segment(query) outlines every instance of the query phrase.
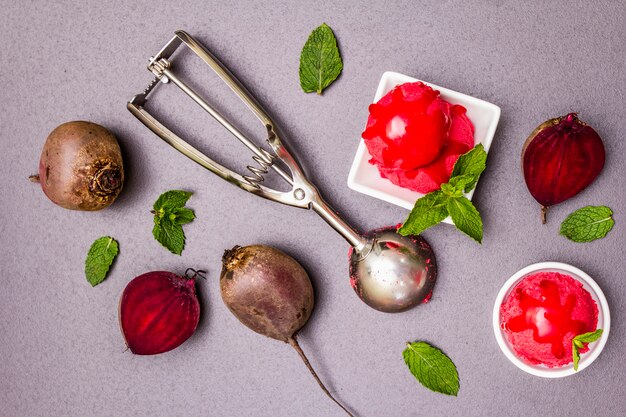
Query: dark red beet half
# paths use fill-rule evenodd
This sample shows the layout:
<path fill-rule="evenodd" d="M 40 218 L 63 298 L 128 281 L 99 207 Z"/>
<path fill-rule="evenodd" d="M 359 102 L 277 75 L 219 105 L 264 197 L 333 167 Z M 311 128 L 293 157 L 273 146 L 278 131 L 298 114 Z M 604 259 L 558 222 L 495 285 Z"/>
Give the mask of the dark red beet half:
<path fill-rule="evenodd" d="M 580 121 L 575 113 L 571 113 L 565 116 L 548 120 L 536 128 L 525 142 L 522 152 L 522 165 L 524 177 L 530 193 L 542 207 L 542 223 L 546 223 L 546 213 L 548 207 L 562 202 L 576 195 L 590 185 L 600 173 L 605 163 L 605 149 L 601 138 L 592 127 Z"/>
<path fill-rule="evenodd" d="M 119 311 L 120 326 L 128 347 L 134 354 L 143 355 L 153 355 L 169 351 L 179 346 L 189 338 L 195 331 L 199 322 L 200 306 L 196 293 L 194 276 L 190 277 L 183 277 L 170 272 L 162 271 L 144 273 L 130 281 L 123 292 L 120 300 Z"/>

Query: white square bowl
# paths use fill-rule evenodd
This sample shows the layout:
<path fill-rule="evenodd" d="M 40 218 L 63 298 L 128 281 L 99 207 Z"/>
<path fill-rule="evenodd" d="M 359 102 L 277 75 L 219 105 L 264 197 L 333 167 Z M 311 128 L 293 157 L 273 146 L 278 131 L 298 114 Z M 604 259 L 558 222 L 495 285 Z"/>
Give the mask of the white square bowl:
<path fill-rule="evenodd" d="M 409 210 L 413 208 L 415 201 L 425 195 L 396 185 L 389 180 L 381 177 L 377 168 L 368 162 L 371 158 L 363 139 L 361 139 L 348 178 L 348 185 L 351 189 L 405 208 Z M 422 82 L 432 88 L 439 91 L 442 98 L 452 104 L 459 104 L 466 108 L 468 117 L 474 125 L 475 131 L 475 144 L 482 143 L 486 152 L 488 152 L 493 139 L 500 116 L 501 111 L 499 107 L 491 103 L 451 90 L 423 81 Z M 405 83 L 422 81 L 396 72 L 385 72 L 382 76 L 374 98 L 375 103 L 396 86 Z M 471 200 L 474 190 L 465 195 Z M 445 222 L 452 223 L 449 217 Z"/>

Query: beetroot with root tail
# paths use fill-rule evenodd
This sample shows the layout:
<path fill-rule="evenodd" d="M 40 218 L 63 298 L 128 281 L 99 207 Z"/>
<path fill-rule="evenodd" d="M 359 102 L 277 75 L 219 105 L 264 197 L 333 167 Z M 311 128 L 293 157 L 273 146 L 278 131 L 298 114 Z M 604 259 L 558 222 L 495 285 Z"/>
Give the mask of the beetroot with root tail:
<path fill-rule="evenodd" d="M 562 202 L 576 195 L 590 185 L 600 173 L 605 163 L 605 149 L 601 138 L 593 128 L 579 120 L 576 113 L 571 113 L 565 116 L 551 119 L 543 123 L 534 130 L 524 144 L 522 152 L 522 167 L 525 180 L 531 194 L 541 206 L 542 223 L 546 224 L 546 214 L 548 207 Z"/>
<path fill-rule="evenodd" d="M 127 285 L 122 294 L 119 306 L 119 314 L 120 326 L 128 347 L 135 355 L 152 355 L 166 352 L 176 348 L 188 339 L 195 331 L 199 322 L 200 306 L 196 293 L 195 284 L 195 276 L 202 276 L 203 271 L 188 269 L 185 277 L 169 272 L 163 271 L 149 272 L 136 277 Z"/>
<path fill-rule="evenodd" d="M 325 394 L 348 414 L 352 415 L 328 390 L 317 375 L 297 341 L 296 334 L 307 322 L 313 309 L 314 301 L 313 289 L 307 273 L 296 260 L 279 250 L 262 244 L 244 247 L 235 246 L 232 250 L 226 250 L 222 259 L 223 265 L 220 280 L 221 295 L 225 304 L 241 323 L 258 333 L 287 343 L 295 349 Z"/>

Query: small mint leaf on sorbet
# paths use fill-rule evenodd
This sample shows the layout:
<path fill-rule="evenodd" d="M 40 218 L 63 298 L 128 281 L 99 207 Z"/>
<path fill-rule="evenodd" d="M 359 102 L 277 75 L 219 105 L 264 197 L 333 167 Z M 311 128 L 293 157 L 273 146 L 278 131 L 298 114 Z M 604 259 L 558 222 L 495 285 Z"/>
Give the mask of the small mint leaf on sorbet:
<path fill-rule="evenodd" d="M 316 92 L 321 95 L 323 90 L 331 84 L 340 74 L 343 68 L 342 60 L 340 55 L 335 36 L 331 28 L 327 24 L 323 23 L 311 33 L 301 52 L 299 72 L 301 87 L 305 93 Z"/>
<path fill-rule="evenodd" d="M 417 235 L 430 227 L 439 223 L 448 216 L 448 212 L 446 208 L 446 202 L 447 198 L 442 191 L 436 191 L 428 194 L 417 200 L 414 207 L 406 220 L 400 229 L 398 229 L 398 233 L 402 235 Z"/>
<path fill-rule="evenodd" d="M 572 346 L 573 362 L 574 370 L 577 371 L 580 358 L 580 350 L 584 348 L 584 344 L 594 342 L 598 340 L 601 336 L 603 332 L 603 329 L 598 329 L 593 332 L 586 333 L 576 336 L 572 340 Z"/>
<path fill-rule="evenodd" d="M 613 212 L 609 207 L 603 206 L 586 206 L 575 211 L 568 216 L 562 223 L 560 227 L 560 234 L 565 237 L 575 242 L 588 242 L 605 237 L 612 229 L 614 225 L 614 221 L 612 217 Z"/>
<path fill-rule="evenodd" d="M 451 180 L 460 176 L 467 176 L 473 178 L 466 183 L 464 191 L 467 192 L 471 191 L 475 186 L 481 173 L 486 169 L 487 154 L 482 144 L 478 144 L 468 152 L 460 156 L 455 163 L 451 176 Z"/>
<path fill-rule="evenodd" d="M 413 376 L 425 387 L 433 391 L 449 395 L 456 396 L 459 390 L 459 377 L 456 367 L 449 357 L 440 350 L 425 342 L 421 342 L 408 343 L 406 348 L 403 352 L 403 357 L 405 362 Z"/>
<path fill-rule="evenodd" d="M 583 343 L 588 343 L 593 342 L 599 339 L 603 333 L 603 329 L 598 329 L 593 332 L 590 332 L 579 335 L 574 338 L 575 341 Z"/>
<path fill-rule="evenodd" d="M 578 366 L 580 358 L 580 353 L 579 348 L 577 348 L 574 344 L 572 349 L 573 361 L 573 366 L 575 371 L 578 371 Z"/>
<path fill-rule="evenodd" d="M 103 236 L 94 241 L 89 250 L 85 263 L 85 275 L 88 282 L 93 286 L 100 284 L 106 277 L 111 265 L 119 252 L 119 246 L 117 241 L 113 238 L 108 236 Z"/>
<path fill-rule="evenodd" d="M 192 222 L 195 218 L 195 213 L 190 209 L 184 207 L 186 203 L 192 194 L 191 192 L 176 190 L 171 190 L 162 194 L 153 205 L 154 222 L 153 235 L 155 239 L 174 254 L 181 255 L 185 244 L 185 237 L 182 225 Z"/>

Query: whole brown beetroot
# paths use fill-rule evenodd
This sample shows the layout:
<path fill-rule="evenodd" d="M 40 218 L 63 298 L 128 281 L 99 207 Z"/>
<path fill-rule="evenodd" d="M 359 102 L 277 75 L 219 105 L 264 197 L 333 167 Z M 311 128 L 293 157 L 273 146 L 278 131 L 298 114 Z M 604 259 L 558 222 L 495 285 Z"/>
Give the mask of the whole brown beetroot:
<path fill-rule="evenodd" d="M 111 204 L 117 197 L 122 189 L 124 178 L 123 162 L 119 145 L 114 135 L 105 128 L 95 123 L 84 121 L 74 121 L 61 124 L 50 133 L 43 147 L 39 165 L 39 181 L 44 192 L 49 199 L 56 204 L 67 209 L 91 211 L 103 209 Z"/>
<path fill-rule="evenodd" d="M 297 341 L 296 334 L 307 322 L 313 309 L 314 303 L 313 289 L 307 273 L 297 261 L 278 249 L 263 245 L 253 245 L 245 247 L 236 246 L 230 250 L 226 250 L 222 259 L 223 265 L 220 280 L 221 295 L 225 304 L 241 323 L 258 333 L 290 344 L 297 352 L 323 391 L 350 416 L 353 416 L 341 403 L 332 396 L 317 375 Z"/>
<path fill-rule="evenodd" d="M 261 245 L 254 245 L 245 247 L 236 247 L 226 251 L 223 257 L 223 267 L 220 282 L 222 297 L 226 305 L 237 318 L 245 325 L 256 332 L 287 343 L 309 319 L 314 303 L 313 288 L 306 272 L 299 263 L 278 249 Z"/>

